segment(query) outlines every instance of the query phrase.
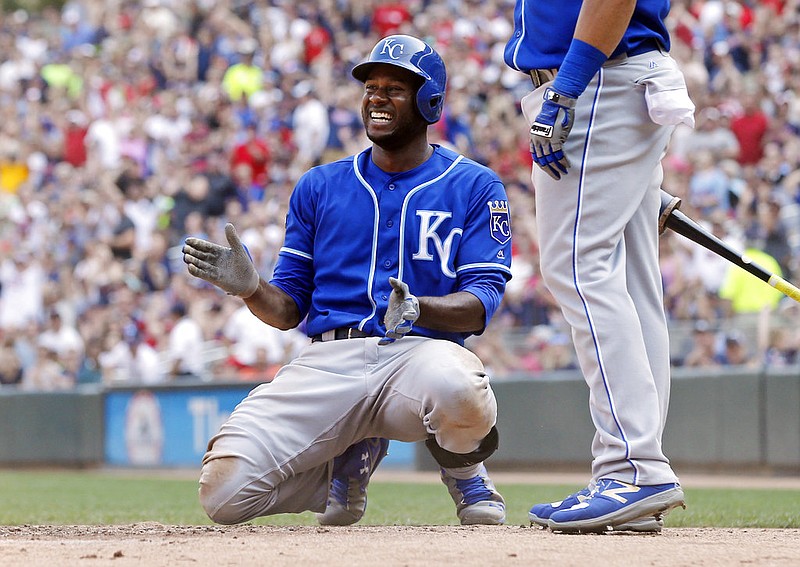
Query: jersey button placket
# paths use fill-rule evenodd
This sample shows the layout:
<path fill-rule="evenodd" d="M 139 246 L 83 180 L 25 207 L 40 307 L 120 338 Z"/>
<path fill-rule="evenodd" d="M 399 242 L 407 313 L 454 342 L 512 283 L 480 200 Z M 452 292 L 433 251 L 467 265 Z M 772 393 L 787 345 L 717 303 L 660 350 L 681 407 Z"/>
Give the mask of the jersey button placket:
<path fill-rule="evenodd" d="M 380 201 L 380 210 L 381 224 L 383 228 L 376 253 L 377 257 L 381 258 L 376 266 L 375 277 L 374 297 L 377 302 L 385 305 L 389 298 L 392 290 L 388 282 L 389 276 L 397 276 L 396 271 L 398 267 L 398 260 L 392 256 L 397 251 L 399 243 L 397 229 L 400 225 L 399 220 L 403 205 L 403 196 L 400 185 L 393 180 L 384 184 Z"/>

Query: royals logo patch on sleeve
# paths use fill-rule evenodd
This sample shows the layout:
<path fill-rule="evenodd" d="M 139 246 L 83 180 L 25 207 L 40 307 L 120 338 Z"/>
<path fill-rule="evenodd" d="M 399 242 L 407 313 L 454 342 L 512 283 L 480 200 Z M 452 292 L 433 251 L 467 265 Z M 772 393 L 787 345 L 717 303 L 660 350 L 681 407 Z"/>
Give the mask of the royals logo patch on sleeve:
<path fill-rule="evenodd" d="M 508 242 L 511 237 L 510 219 L 509 215 L 508 202 L 504 200 L 494 200 L 487 203 L 490 210 L 490 231 L 493 238 L 502 245 Z"/>

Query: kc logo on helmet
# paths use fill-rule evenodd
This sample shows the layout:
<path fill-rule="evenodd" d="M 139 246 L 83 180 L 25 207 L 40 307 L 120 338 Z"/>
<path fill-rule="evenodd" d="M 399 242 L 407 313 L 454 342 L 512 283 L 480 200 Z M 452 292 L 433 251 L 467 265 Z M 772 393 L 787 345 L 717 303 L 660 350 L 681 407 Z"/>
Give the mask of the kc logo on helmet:
<path fill-rule="evenodd" d="M 490 226 L 491 236 L 502 245 L 506 243 L 511 237 L 511 232 L 508 202 L 504 200 L 494 200 L 487 203 L 490 210 Z"/>
<path fill-rule="evenodd" d="M 393 38 L 389 38 L 384 41 L 382 49 L 380 53 L 388 55 L 392 59 L 397 60 L 402 56 L 404 48 L 404 43 L 397 43 L 397 40 Z"/>

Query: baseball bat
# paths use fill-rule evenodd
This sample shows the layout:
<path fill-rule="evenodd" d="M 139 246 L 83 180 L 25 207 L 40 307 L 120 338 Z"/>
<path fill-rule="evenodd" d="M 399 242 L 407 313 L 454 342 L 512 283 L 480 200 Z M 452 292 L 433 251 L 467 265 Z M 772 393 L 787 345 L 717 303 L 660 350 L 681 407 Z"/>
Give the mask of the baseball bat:
<path fill-rule="evenodd" d="M 800 290 L 790 282 L 764 268 L 711 233 L 679 210 L 680 204 L 680 198 L 673 196 L 662 189 L 659 222 L 659 229 L 660 233 L 668 228 L 715 253 L 748 272 L 794 300 L 800 302 Z"/>

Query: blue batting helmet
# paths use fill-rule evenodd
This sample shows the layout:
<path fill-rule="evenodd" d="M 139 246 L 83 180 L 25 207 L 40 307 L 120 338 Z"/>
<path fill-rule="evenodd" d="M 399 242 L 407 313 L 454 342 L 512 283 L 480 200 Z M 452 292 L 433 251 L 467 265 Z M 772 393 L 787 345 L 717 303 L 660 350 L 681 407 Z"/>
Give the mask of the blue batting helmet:
<path fill-rule="evenodd" d="M 388 64 L 407 69 L 424 80 L 417 92 L 416 106 L 423 118 L 429 123 L 434 123 L 440 119 L 443 107 L 446 83 L 446 69 L 443 61 L 437 52 L 424 41 L 408 35 L 393 35 L 381 39 L 372 50 L 367 60 L 355 66 L 352 71 L 353 77 L 364 83 L 372 68 L 377 64 Z"/>

